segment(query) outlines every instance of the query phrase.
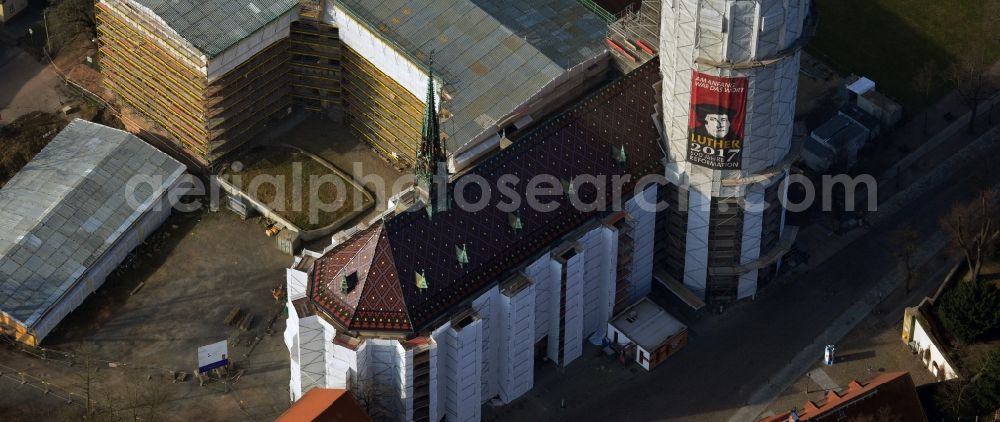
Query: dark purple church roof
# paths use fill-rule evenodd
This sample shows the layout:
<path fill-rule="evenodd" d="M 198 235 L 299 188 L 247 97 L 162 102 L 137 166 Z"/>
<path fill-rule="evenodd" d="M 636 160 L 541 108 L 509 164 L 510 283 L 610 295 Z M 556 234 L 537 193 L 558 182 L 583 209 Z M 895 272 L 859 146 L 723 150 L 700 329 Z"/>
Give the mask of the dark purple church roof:
<path fill-rule="evenodd" d="M 520 180 L 513 189 L 524 196 L 530 178 L 545 173 L 567 182 L 580 175 L 606 176 L 629 175 L 632 181 L 624 186 L 623 201 L 631 197 L 636 182 L 645 175 L 662 174 L 662 155 L 653 116 L 658 97 L 653 87 L 659 80 L 659 62 L 654 59 L 625 77 L 607 85 L 488 159 L 450 185 L 452 190 L 464 177 L 481 176 L 494 190 L 485 209 L 473 213 L 457 207 L 430 215 L 422 211 L 400 214 L 360 232 L 318 259 L 310 276 L 309 295 L 313 303 L 350 330 L 419 331 L 497 280 L 503 273 L 520 264 L 603 211 L 582 211 L 571 205 L 567 194 L 545 197 L 559 206 L 548 212 L 533 210 L 524 202 L 517 213 L 524 228 L 514 229 L 511 214 L 497 209 L 497 203 L 510 201 L 496 191 L 501 175 L 514 175 Z M 592 184 L 575 187 L 582 203 L 592 203 L 599 193 Z M 474 183 L 465 187 L 466 202 L 477 203 L 484 192 Z M 344 275 L 356 274 L 357 285 L 347 294 L 340 289 Z M 468 263 L 463 265 L 456 255 L 459 247 L 467 251 Z M 426 289 L 418 287 L 418 277 L 426 281 Z M 603 192 L 611 198 L 611 188 Z M 619 151 L 625 150 L 624 163 Z"/>

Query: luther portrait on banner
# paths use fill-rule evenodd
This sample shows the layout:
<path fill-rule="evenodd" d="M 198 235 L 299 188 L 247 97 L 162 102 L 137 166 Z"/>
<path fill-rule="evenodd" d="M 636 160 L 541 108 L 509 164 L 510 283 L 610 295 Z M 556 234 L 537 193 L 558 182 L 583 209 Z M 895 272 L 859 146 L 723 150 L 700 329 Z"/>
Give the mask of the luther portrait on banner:
<path fill-rule="evenodd" d="M 741 169 L 746 113 L 746 105 L 748 81 L 745 77 L 734 78 L 714 76 L 693 72 L 691 108 L 688 137 L 688 162 L 713 169 L 734 170 Z"/>

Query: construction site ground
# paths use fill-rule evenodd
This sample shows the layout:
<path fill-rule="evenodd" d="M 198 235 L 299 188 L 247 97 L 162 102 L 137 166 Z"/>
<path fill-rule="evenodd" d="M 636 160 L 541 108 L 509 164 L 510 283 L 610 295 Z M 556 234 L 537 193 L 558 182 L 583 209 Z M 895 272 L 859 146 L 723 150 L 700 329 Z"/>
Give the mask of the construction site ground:
<path fill-rule="evenodd" d="M 224 174 L 224 179 L 302 230 L 317 230 L 351 218 L 351 214 L 365 210 L 372 202 L 371 197 L 362 192 L 344 176 L 333 171 L 325 164 L 309 156 L 290 149 L 269 148 L 255 150 L 238 158 L 243 167 L 237 172 L 232 165 Z M 337 207 L 333 212 L 319 212 L 323 206 Z M 328 177 L 336 177 L 334 182 Z"/>
<path fill-rule="evenodd" d="M 0 78 L 0 126 L 8 125 L 19 117 L 34 111 L 57 112 L 69 100 L 69 94 L 62 88 L 59 77 L 50 66 L 45 66 L 30 55 L 16 47 L 0 43 Z"/>
<path fill-rule="evenodd" d="M 89 398 L 105 408 L 112 406 L 132 418 L 132 407 L 140 419 L 180 420 L 271 420 L 288 407 L 288 356 L 282 337 L 285 321 L 283 304 L 276 304 L 270 289 L 284 283 L 284 270 L 292 260 L 277 250 L 274 240 L 265 236 L 261 221 L 243 221 L 228 211 L 174 214 L 129 261 L 128 269 L 112 275 L 105 284 L 57 327 L 41 344 L 49 350 L 21 350 L 9 344 L 0 345 L 0 411 L 8 421 L 81 419 L 87 394 L 87 372 L 91 373 Z M 192 374 L 197 367 L 197 347 L 229 338 L 231 359 L 236 363 L 228 386 L 216 379 L 201 387 Z M 255 317 L 247 332 L 223 323 L 233 306 Z M 172 382 L 174 372 L 187 372 L 186 381 Z M 269 334 L 265 332 L 270 318 L 275 318 Z"/>
<path fill-rule="evenodd" d="M 318 114 L 311 114 L 300 118 L 299 122 L 279 136 L 273 137 L 274 141 L 295 146 L 323 158 L 359 183 L 375 197 L 375 206 L 345 224 L 341 229 L 346 229 L 363 222 L 367 222 L 385 211 L 389 198 L 412 184 L 412 176 L 403 178 L 406 174 L 394 168 L 362 141 L 353 135 L 343 122 L 333 120 Z M 305 246 L 312 250 L 322 251 L 331 240 L 327 237 L 310 243 Z"/>

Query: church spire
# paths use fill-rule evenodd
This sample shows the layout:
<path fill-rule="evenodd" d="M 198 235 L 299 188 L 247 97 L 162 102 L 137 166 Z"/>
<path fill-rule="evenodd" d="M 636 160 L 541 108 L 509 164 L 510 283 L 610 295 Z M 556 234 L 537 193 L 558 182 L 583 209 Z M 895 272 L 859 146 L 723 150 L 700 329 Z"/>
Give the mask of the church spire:
<path fill-rule="evenodd" d="M 427 205 L 429 215 L 443 208 L 444 204 L 437 204 L 442 201 L 439 197 L 438 184 L 434 178 L 439 177 L 447 177 L 447 155 L 445 147 L 440 135 L 440 127 L 436 102 L 433 67 L 433 57 L 431 56 L 430 62 L 425 112 L 423 118 L 423 125 L 420 144 L 417 151 L 415 173 L 418 192 Z"/>

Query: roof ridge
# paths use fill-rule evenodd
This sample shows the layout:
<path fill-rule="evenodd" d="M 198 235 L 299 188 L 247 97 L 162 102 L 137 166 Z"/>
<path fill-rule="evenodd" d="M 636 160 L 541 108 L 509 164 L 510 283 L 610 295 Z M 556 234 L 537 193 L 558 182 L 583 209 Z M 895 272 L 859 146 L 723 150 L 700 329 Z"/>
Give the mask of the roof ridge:
<path fill-rule="evenodd" d="M 383 231 L 382 223 L 377 223 L 355 233 L 340 243 L 328 248 L 318 257 L 310 270 L 308 291 L 312 292 L 321 286 L 314 286 L 318 282 L 325 282 L 329 283 L 334 282 L 338 275 L 343 275 L 346 270 L 366 249 L 371 242 L 378 239 L 378 235 Z M 350 310 L 347 315 L 336 315 L 345 325 L 349 325 L 362 293 L 359 289 L 357 302 L 347 295 L 335 289 L 330 289 L 331 298 Z M 356 250 L 351 254 L 350 259 L 338 264 L 332 264 L 338 267 L 330 278 L 324 278 L 323 271 L 328 259 L 332 259 L 353 246 L 357 246 Z M 364 279 L 359 279 L 357 288 L 363 290 L 369 274 L 366 270 Z M 371 262 L 366 262 L 361 268 L 368 270 L 371 266 Z"/>
<path fill-rule="evenodd" d="M 401 284 L 404 278 L 400 273 L 393 256 L 393 251 L 386 230 L 381 230 L 378 237 L 378 243 L 373 254 L 373 259 L 368 268 L 370 279 L 372 270 L 379 271 L 375 279 L 366 280 L 357 305 L 352 313 L 348 328 L 355 329 L 380 328 L 409 330 L 413 327 L 412 322 Z M 388 321 L 388 314 L 401 313 L 405 316 L 405 320 L 402 324 L 398 321 Z M 374 258 L 379 255 L 386 259 L 386 265 L 375 266 Z M 391 306 L 400 306 L 399 310 L 388 308 Z M 386 283 L 383 285 L 374 286 L 378 283 Z M 381 275 L 388 279 L 380 279 Z M 371 322 L 369 318 L 376 320 Z"/>
<path fill-rule="evenodd" d="M 37 329 L 39 338 L 44 337 L 52 325 L 41 325 L 54 305 L 77 285 L 86 268 L 105 255 L 130 227 L 162 197 L 164 191 L 184 173 L 186 167 L 129 133 L 85 120 L 75 118 L 12 179 L 19 186 L 7 185 L 0 196 L 5 218 L 1 218 L 3 256 L 14 256 L 3 269 L 6 279 L 5 293 L 27 282 L 32 283 L 28 296 L 10 316 L 32 329 Z M 126 194 L 132 180 L 141 175 L 157 177 L 139 184 L 145 186 L 141 204 L 134 204 Z M 72 251 L 40 264 L 35 262 L 41 254 L 54 257 L 57 249 Z M 5 294 L 0 301 L 10 298 Z"/>
<path fill-rule="evenodd" d="M 560 128 L 570 126 L 573 122 L 563 118 L 588 106 L 590 101 L 597 99 L 601 94 L 614 88 L 627 80 L 626 75 L 608 83 L 599 89 L 584 95 L 562 111 L 545 119 L 543 123 L 534 127 L 518 138 L 522 141 L 515 142 L 513 147 L 503 149 L 491 155 L 478 164 L 461 173 L 452 175 L 454 181 L 471 174 L 477 174 L 481 175 L 485 174 L 479 170 L 492 166 L 502 166 L 502 164 L 517 161 L 520 155 L 514 152 L 524 153 L 526 151 L 517 149 L 517 145 L 527 145 L 522 147 L 527 151 L 545 146 L 535 142 L 520 142 L 527 140 L 555 127 Z M 411 224 L 420 220 L 426 214 L 419 212 L 406 212 L 391 215 L 386 223 L 393 224 Z M 449 182 L 448 187 L 453 188 L 455 183 Z"/>
<path fill-rule="evenodd" d="M 115 129 L 125 135 L 122 142 L 118 143 L 99 160 L 94 165 L 90 171 L 83 174 L 66 174 L 74 179 L 65 179 L 73 183 L 65 185 L 66 189 L 62 190 L 43 214 L 34 220 L 35 224 L 30 227 L 23 233 L 7 233 L 17 235 L 19 240 L 9 243 L 9 247 L 2 249 L 6 242 L 2 242 L 3 237 L 0 237 L 0 257 L 24 244 L 27 235 L 32 233 L 35 229 L 46 222 L 51 215 L 84 181 L 88 180 L 91 172 L 109 160 L 115 151 L 124 145 L 129 136 L 134 136 L 129 133 Z M 35 161 L 40 155 L 42 159 L 50 158 L 42 155 L 47 151 L 52 151 L 60 147 L 59 142 L 66 142 L 73 146 L 78 147 L 75 143 L 63 140 L 67 130 L 74 129 L 78 126 L 89 128 L 95 128 L 99 131 L 112 128 L 85 120 L 76 118 L 70 122 L 40 151 L 0 189 L 0 211 L 5 203 L 2 199 L 4 198 L 3 192 L 8 193 L 21 191 L 25 188 L 11 187 L 22 178 L 28 177 L 28 173 L 37 170 L 33 168 L 28 168 L 34 164 L 39 165 Z M 17 201 L 17 196 L 7 196 Z M 78 151 L 84 149 L 80 145 Z"/>

